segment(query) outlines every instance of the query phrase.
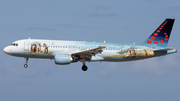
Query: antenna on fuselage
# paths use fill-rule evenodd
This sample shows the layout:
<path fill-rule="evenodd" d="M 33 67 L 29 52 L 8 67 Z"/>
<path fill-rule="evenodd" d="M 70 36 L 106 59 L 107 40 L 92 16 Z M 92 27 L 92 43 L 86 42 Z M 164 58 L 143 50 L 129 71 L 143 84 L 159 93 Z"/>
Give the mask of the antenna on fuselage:
<path fill-rule="evenodd" d="M 28 39 L 30 40 L 30 36 Z"/>
<path fill-rule="evenodd" d="M 106 40 L 103 42 L 106 43 Z"/>
<path fill-rule="evenodd" d="M 136 42 L 132 43 L 135 44 L 135 43 Z"/>

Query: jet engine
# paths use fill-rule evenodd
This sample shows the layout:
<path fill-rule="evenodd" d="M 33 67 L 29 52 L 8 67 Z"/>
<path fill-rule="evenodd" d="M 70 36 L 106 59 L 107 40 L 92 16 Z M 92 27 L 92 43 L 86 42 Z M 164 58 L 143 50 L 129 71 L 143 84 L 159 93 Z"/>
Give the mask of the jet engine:
<path fill-rule="evenodd" d="M 58 54 L 56 55 L 55 56 L 55 64 L 64 65 L 70 64 L 73 60 L 71 56 L 72 55 L 62 55 Z"/>

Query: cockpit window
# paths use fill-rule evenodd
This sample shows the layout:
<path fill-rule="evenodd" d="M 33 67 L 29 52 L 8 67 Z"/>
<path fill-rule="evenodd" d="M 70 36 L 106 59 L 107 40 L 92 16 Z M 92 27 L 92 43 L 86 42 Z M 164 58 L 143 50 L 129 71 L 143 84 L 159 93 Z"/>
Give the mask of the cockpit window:
<path fill-rule="evenodd" d="M 18 46 L 18 43 L 13 43 L 11 44 L 9 45 L 11 46 Z"/>

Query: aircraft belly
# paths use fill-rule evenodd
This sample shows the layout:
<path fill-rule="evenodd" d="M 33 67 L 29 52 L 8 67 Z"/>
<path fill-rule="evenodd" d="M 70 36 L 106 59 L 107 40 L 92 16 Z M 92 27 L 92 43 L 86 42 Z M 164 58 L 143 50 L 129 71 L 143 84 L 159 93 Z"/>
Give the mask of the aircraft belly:
<path fill-rule="evenodd" d="M 132 61 L 141 60 L 150 58 L 155 57 L 157 56 L 150 56 L 148 57 L 143 57 L 129 58 L 106 58 L 102 61 L 111 62 L 119 62 Z"/>
<path fill-rule="evenodd" d="M 55 57 L 52 55 L 44 55 L 32 54 L 18 53 L 14 53 L 9 55 L 20 57 L 24 57 L 35 58 L 40 58 L 53 59 Z"/>

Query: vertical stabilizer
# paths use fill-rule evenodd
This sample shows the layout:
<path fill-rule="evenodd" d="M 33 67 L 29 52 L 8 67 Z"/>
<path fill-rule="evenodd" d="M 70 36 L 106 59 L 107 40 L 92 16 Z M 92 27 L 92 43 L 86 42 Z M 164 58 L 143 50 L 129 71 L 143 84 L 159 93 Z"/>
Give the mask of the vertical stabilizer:
<path fill-rule="evenodd" d="M 149 38 L 142 43 L 141 43 L 142 45 L 155 46 L 159 46 L 166 47 L 168 43 L 170 36 L 171 32 L 175 19 L 169 19 L 169 18 L 165 20 L 155 31 L 151 34 Z"/>

